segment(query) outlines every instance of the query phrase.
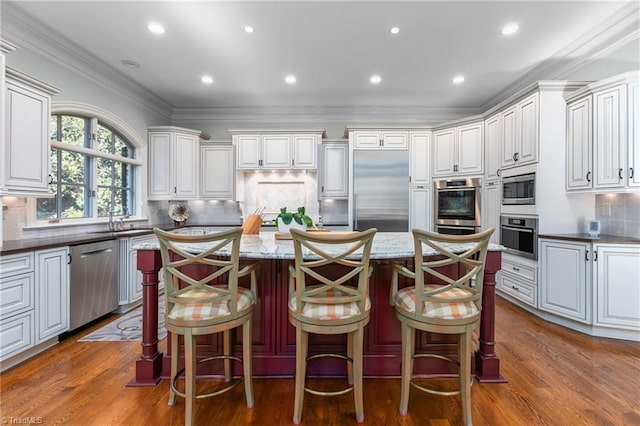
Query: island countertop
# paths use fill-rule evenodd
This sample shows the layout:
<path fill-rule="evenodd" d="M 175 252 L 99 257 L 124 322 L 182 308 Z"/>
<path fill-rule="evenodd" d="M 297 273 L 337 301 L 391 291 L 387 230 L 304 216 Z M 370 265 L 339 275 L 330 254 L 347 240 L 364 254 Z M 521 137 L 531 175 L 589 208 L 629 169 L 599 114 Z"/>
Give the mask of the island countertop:
<path fill-rule="evenodd" d="M 294 249 L 291 239 L 275 239 L 275 232 L 260 232 L 259 234 L 242 236 L 240 248 L 240 257 L 250 259 L 294 259 Z M 412 232 L 379 232 L 374 236 L 370 257 L 377 260 L 407 258 L 414 256 L 414 245 Z M 178 244 L 188 252 L 198 253 L 210 246 L 205 243 L 193 244 Z M 453 252 L 460 252 L 473 246 L 471 244 L 442 244 Z M 136 245 L 132 249 L 143 250 L 159 250 L 159 243 L 145 243 Z M 489 251 L 503 251 L 505 247 L 495 244 L 489 244 Z M 438 252 L 425 246 L 425 255 L 434 255 Z M 227 249 L 216 253 L 223 256 L 231 253 Z"/>

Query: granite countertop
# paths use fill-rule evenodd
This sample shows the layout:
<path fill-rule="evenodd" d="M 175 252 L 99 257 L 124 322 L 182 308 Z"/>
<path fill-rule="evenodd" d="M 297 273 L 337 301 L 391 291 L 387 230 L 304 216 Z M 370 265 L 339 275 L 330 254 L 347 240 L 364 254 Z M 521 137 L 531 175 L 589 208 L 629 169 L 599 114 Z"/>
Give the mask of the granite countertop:
<path fill-rule="evenodd" d="M 261 232 L 256 235 L 243 235 L 241 240 L 240 253 L 240 258 L 265 259 L 294 259 L 294 252 L 292 240 L 280 240 L 275 238 L 275 232 Z M 409 232 L 377 232 L 374 238 L 371 253 L 371 259 L 392 259 L 413 257 L 414 253 L 413 235 Z M 179 244 L 187 251 L 197 253 L 207 248 L 210 244 L 200 243 L 202 244 Z M 157 243 L 147 243 L 134 246 L 133 249 L 144 250 L 154 250 L 160 248 Z M 463 251 L 471 245 L 442 245 L 455 252 Z M 505 247 L 495 244 L 489 244 L 489 251 L 503 251 Z M 425 254 L 429 255 L 438 253 L 430 249 L 426 249 Z M 229 250 L 224 250 L 217 253 L 221 255 L 230 255 Z"/>
<path fill-rule="evenodd" d="M 537 238 L 551 239 L 567 241 L 610 244 L 640 244 L 640 238 L 636 238 L 607 235 L 601 235 L 598 237 L 593 237 L 586 233 L 580 233 L 576 234 L 539 234 Z"/>

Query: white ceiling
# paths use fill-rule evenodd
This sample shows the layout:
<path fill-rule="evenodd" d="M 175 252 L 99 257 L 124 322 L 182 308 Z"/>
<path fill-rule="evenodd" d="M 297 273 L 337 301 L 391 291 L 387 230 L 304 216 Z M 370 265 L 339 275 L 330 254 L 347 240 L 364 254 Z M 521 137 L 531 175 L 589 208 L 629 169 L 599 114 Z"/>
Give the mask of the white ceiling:
<path fill-rule="evenodd" d="M 344 106 L 446 108 L 482 108 L 508 88 L 532 78 L 557 78 L 572 55 L 610 30 L 611 23 L 621 21 L 621 12 L 629 10 L 629 1 L 474 1 L 462 2 L 409 1 L 314 1 L 225 1 L 50 1 L 14 1 L 17 6 L 69 40 L 73 48 L 85 49 L 176 108 L 237 107 L 289 107 Z M 615 55 L 618 61 L 640 63 L 637 38 Z M 500 27 L 509 22 L 518 22 L 521 30 L 512 37 L 501 36 Z M 162 36 L 151 34 L 146 28 L 149 21 L 161 22 L 167 29 Z M 120 63 L 125 59 L 140 63 L 140 69 L 128 69 Z M 213 76 L 214 84 L 206 87 L 199 80 L 204 73 Z M 463 74 L 467 80 L 461 86 L 453 85 L 451 81 L 456 74 Z M 375 87 L 368 81 L 373 73 L 381 74 L 382 83 Z M 283 78 L 289 73 L 297 75 L 297 84 L 287 85 Z M 389 34 L 390 26 L 400 26 L 400 33 L 394 36 Z M 244 25 L 255 26 L 255 34 L 245 34 Z"/>

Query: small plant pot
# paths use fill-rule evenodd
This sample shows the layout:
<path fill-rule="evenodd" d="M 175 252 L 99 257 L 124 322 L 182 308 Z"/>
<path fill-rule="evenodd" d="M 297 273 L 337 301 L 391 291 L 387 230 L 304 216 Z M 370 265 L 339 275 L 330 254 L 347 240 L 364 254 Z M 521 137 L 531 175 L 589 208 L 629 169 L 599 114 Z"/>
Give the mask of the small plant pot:
<path fill-rule="evenodd" d="M 284 224 L 280 219 L 278 222 L 278 231 L 281 233 L 290 233 L 290 229 L 296 229 L 300 230 L 305 231 L 307 228 L 306 224 L 299 224 L 293 220 L 288 224 Z"/>

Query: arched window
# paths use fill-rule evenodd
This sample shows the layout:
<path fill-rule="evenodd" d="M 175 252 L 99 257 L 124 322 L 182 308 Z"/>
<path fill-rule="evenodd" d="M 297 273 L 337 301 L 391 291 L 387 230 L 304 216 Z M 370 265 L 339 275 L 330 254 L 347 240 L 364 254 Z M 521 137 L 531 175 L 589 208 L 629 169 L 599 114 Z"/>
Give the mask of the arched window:
<path fill-rule="evenodd" d="M 52 180 L 50 188 L 54 198 L 38 198 L 36 204 L 36 220 L 47 220 L 51 221 L 100 218 L 111 215 L 116 216 L 136 215 L 134 187 L 135 168 L 140 167 L 140 161 L 134 158 L 135 148 L 122 134 L 110 126 L 101 122 L 97 117 L 66 114 L 53 114 L 50 121 L 51 153 L 51 168 Z"/>

